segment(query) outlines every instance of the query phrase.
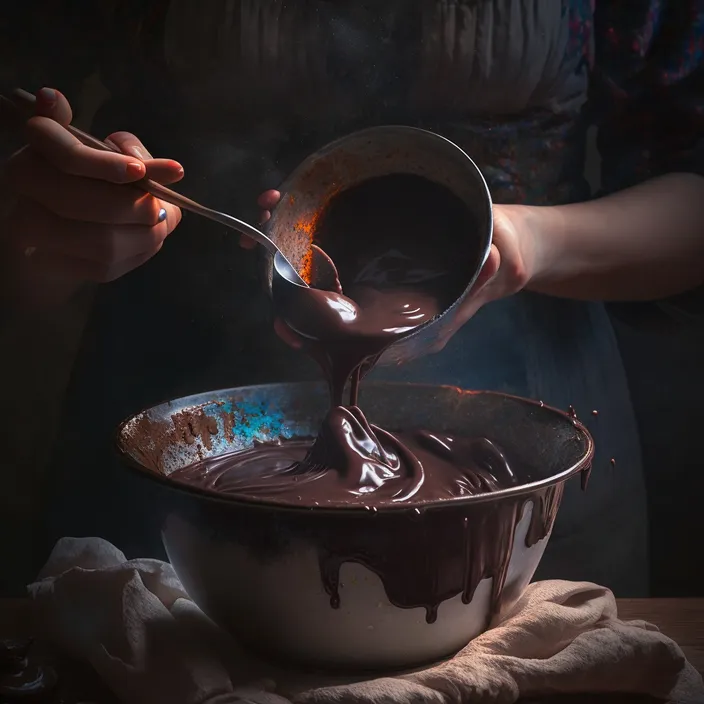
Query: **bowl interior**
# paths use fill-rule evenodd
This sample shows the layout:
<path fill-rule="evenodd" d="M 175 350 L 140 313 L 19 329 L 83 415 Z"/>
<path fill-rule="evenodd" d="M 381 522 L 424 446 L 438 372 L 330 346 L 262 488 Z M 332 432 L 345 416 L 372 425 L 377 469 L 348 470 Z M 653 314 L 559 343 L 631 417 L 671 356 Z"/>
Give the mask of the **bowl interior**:
<path fill-rule="evenodd" d="M 446 187 L 465 203 L 475 222 L 480 251 L 472 256 L 483 262 L 490 247 L 493 221 L 491 199 L 486 183 L 477 166 L 456 144 L 432 132 L 406 126 L 381 126 L 357 132 L 330 144 L 309 157 L 294 171 L 281 187 L 282 198 L 265 227 L 266 233 L 279 247 L 297 270 L 302 271 L 320 217 L 330 200 L 340 192 L 370 179 L 391 174 L 409 174 L 423 177 Z"/>
<path fill-rule="evenodd" d="M 175 470 L 203 459 L 249 448 L 256 442 L 286 438 L 315 436 L 328 407 L 327 386 L 318 382 L 253 386 L 210 392 L 161 404 L 128 419 L 119 428 L 117 442 L 119 452 L 132 465 L 154 477 L 166 477 Z M 360 404 L 371 421 L 389 430 L 424 429 L 467 437 L 486 437 L 495 442 L 515 461 L 531 468 L 535 482 L 503 492 L 516 493 L 514 489 L 528 490 L 540 483 L 562 480 L 588 466 L 593 452 L 593 441 L 585 428 L 565 413 L 528 400 L 493 392 L 470 392 L 453 387 L 370 382 L 363 384 Z"/>

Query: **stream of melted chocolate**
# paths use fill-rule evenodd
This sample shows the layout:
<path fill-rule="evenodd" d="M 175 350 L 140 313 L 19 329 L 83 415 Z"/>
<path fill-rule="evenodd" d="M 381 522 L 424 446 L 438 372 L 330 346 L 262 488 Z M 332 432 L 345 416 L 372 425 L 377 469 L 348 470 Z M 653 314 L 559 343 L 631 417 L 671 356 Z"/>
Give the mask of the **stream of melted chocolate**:
<path fill-rule="evenodd" d="M 454 281 L 446 253 L 453 250 L 438 240 L 434 258 L 426 245 L 413 252 L 420 238 L 434 235 L 433 218 L 443 213 L 445 231 L 471 233 L 464 205 L 448 191 L 425 180 L 421 194 L 412 191 L 420 185 L 408 177 L 389 177 L 386 189 L 382 178 L 336 197 L 321 225 L 321 231 L 336 233 L 330 243 L 346 243 L 332 255 L 339 262 L 343 293 L 302 287 L 275 311 L 296 342 L 320 364 L 329 383 L 331 406 L 316 438 L 262 444 L 243 452 L 209 459 L 170 474 L 170 478 L 233 496 L 254 498 L 285 506 L 364 507 L 373 512 L 392 504 L 407 504 L 411 512 L 438 500 L 484 493 L 532 481 L 529 468 L 514 466 L 494 443 L 484 438 L 458 438 L 421 430 L 393 434 L 369 423 L 357 404 L 359 383 L 385 349 L 440 313 L 462 292 L 462 280 Z M 515 532 L 526 502 L 526 497 L 473 506 L 471 511 L 434 511 L 423 515 L 423 527 L 405 528 L 398 534 L 392 529 L 370 541 L 368 534 L 340 535 L 321 545 L 321 574 L 333 607 L 339 607 L 339 568 L 346 561 L 360 562 L 380 576 L 391 602 L 403 608 L 425 607 L 429 623 L 435 620 L 439 603 L 460 593 L 467 604 L 482 578 L 493 578 L 492 613 L 499 609 Z M 534 508 L 526 542 L 529 546 L 549 534 L 563 488 L 559 485 L 532 496 Z M 402 237 L 389 244 L 388 232 L 400 232 L 393 218 L 414 200 L 422 205 L 420 214 L 403 222 Z M 416 531 L 421 530 L 410 550 L 418 550 L 420 565 L 401 546 Z M 370 235 L 370 211 L 384 214 L 373 219 L 381 230 Z M 444 545 L 421 546 L 429 534 Z M 368 246 L 361 249 L 357 233 L 366 231 Z M 351 395 L 345 404 L 344 391 L 349 382 Z"/>

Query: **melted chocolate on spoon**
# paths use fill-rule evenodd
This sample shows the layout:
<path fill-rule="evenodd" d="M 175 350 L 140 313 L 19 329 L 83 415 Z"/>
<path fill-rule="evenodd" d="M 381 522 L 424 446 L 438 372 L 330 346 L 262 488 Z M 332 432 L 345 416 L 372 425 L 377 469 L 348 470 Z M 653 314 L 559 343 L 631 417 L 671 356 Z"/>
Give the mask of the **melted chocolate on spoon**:
<path fill-rule="evenodd" d="M 454 438 L 422 430 L 393 434 L 369 423 L 357 404 L 359 382 L 385 349 L 443 311 L 462 292 L 469 271 L 459 276 L 451 261 L 472 245 L 472 224 L 464 205 L 449 191 L 418 177 L 392 176 L 369 182 L 336 196 L 320 224 L 320 242 L 337 263 L 343 292 L 301 288 L 276 309 L 277 318 L 286 324 L 305 351 L 317 360 L 329 382 L 331 407 L 316 438 L 259 445 L 247 451 L 210 459 L 174 472 L 170 478 L 233 496 L 255 498 L 282 505 L 379 508 L 407 503 L 410 510 L 438 500 L 489 492 L 535 480 L 528 468 L 514 465 L 487 439 Z M 499 609 L 516 527 L 528 499 L 522 497 L 473 506 L 471 510 L 427 512 L 421 525 L 404 525 L 398 532 L 392 529 L 370 541 L 368 534 L 340 529 L 320 539 L 321 575 L 334 607 L 339 606 L 339 567 L 345 562 L 359 562 L 380 575 L 390 601 L 401 608 L 425 607 L 429 623 L 435 620 L 438 604 L 459 594 L 467 604 L 482 578 L 493 578 L 491 614 Z M 529 546 L 546 537 L 552 527 L 562 493 L 561 484 L 531 495 L 534 507 L 525 543 Z M 424 535 L 442 536 L 443 545 L 423 546 Z M 411 558 L 414 551 L 425 557 L 420 565 Z M 345 404 L 344 389 L 350 383 L 349 403 Z M 442 240 L 450 234 L 453 246 Z"/>

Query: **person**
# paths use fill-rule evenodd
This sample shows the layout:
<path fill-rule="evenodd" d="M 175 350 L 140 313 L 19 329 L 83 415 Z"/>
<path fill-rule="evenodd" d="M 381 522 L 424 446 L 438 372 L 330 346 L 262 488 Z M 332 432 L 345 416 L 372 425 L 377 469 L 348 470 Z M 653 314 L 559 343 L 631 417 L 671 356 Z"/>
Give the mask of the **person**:
<path fill-rule="evenodd" d="M 26 126 L 27 145 L 8 162 L 5 176 L 17 199 L 5 225 L 5 245 L 14 253 L 15 296 L 38 303 L 64 299 L 90 281 L 101 284 L 72 377 L 48 488 L 46 548 L 61 535 L 101 534 L 131 555 L 161 554 L 149 487 L 132 484 L 113 456 L 111 438 L 119 420 L 155 402 L 213 388 L 309 378 L 317 373 L 303 356 L 286 347 L 273 333 L 269 304 L 256 272 L 257 253 L 242 249 L 233 234 L 125 186 L 145 175 L 170 185 L 183 179 L 182 191 L 214 207 L 250 218 L 258 195 L 264 219 L 277 200 L 276 186 L 300 159 L 337 136 L 374 124 L 403 123 L 433 129 L 459 144 L 483 169 L 496 203 L 494 241 L 479 285 L 458 317 L 456 332 L 437 353 L 396 368 L 375 370 L 375 377 L 509 391 L 565 409 L 571 404 L 596 437 L 597 452 L 587 493 L 571 481 L 538 576 L 591 580 L 611 587 L 620 596 L 642 596 L 648 592 L 648 519 L 637 428 L 617 344 L 603 302 L 661 299 L 697 288 L 704 280 L 704 105 L 702 39 L 704 0 L 639 0 L 626 4 L 591 0 L 487 0 L 483 2 L 312 0 L 296 3 L 261 0 L 217 1 L 205 6 L 185 0 L 86 4 L 79 20 L 46 8 L 33 46 L 45 57 L 44 85 L 37 93 L 37 114 Z M 73 117 L 67 98 L 96 66 L 112 99 L 95 116 L 92 131 L 109 137 L 124 155 L 102 153 L 80 145 L 65 129 Z M 594 199 L 583 172 L 588 129 L 596 124 L 602 161 L 601 193 Z"/>

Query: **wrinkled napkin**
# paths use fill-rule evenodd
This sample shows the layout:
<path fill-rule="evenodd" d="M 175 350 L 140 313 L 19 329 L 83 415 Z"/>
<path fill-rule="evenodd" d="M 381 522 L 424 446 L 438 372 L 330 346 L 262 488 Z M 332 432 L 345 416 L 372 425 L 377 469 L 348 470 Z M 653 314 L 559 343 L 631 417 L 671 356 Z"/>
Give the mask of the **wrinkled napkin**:
<path fill-rule="evenodd" d="M 66 538 L 58 542 L 36 582 L 29 586 L 39 635 L 48 639 L 65 654 L 91 665 L 120 700 L 132 704 L 227 704 L 238 702 L 277 704 L 330 702 L 343 704 L 482 703 L 509 704 L 521 698 L 564 693 L 606 693 L 643 694 L 687 704 L 702 704 L 704 697 L 702 678 L 688 662 L 678 645 L 645 621 L 619 621 L 615 599 L 608 589 L 589 583 L 546 581 L 532 584 L 502 621 L 475 639 L 456 656 L 442 664 L 408 674 L 356 682 L 312 680 L 256 662 L 200 611 L 187 595 L 170 564 L 151 559 L 129 560 L 111 544 L 98 538 L 80 539 Z"/>

